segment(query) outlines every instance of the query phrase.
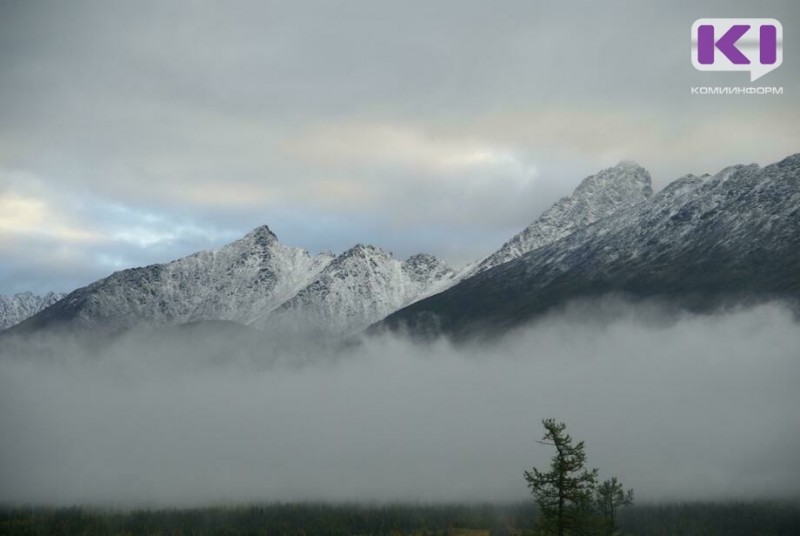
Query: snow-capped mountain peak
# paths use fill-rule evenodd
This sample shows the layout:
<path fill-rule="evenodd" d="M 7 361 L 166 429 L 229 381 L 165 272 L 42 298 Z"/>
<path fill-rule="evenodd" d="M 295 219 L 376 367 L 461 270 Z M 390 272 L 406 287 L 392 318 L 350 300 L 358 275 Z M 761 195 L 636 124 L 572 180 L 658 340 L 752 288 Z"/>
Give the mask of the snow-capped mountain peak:
<path fill-rule="evenodd" d="M 627 209 L 649 198 L 653 193 L 650 174 L 640 165 L 631 161 L 622 161 L 615 166 L 608 168 L 586 178 L 580 183 L 571 196 L 565 197 L 558 201 L 525 229 L 507 242 L 498 250 L 462 275 L 462 279 L 476 274 L 519 257 L 529 252 L 559 240 L 582 228 L 619 211 Z"/>
<path fill-rule="evenodd" d="M 140 326 L 160 326 L 203 320 L 230 320 L 247 323 L 280 305 L 302 288 L 333 260 L 331 255 L 322 254 L 312 257 L 304 249 L 282 245 L 268 226 L 260 226 L 240 239 L 213 251 L 203 251 L 168 263 L 123 270 L 69 294 L 65 299 L 30 319 L 30 323 L 39 326 L 60 324 L 114 331 Z"/>
<path fill-rule="evenodd" d="M 262 247 L 267 247 L 279 241 L 278 238 L 267 225 L 263 225 L 254 229 L 245 235 L 240 241 Z"/>
<path fill-rule="evenodd" d="M 260 226 L 239 239 L 214 251 L 204 251 L 167 263 L 120 271 L 70 294 L 62 301 L 36 315 L 25 324 L 32 328 L 64 325 L 114 332 L 134 327 L 154 327 L 208 320 L 230 320 L 282 334 L 288 332 L 337 336 L 352 333 L 380 319 L 397 309 L 441 289 L 454 275 L 453 269 L 432 255 L 416 254 L 403 263 L 392 257 L 391 253 L 372 245 L 358 244 L 337 256 L 327 251 L 311 257 L 306 250 L 282 244 L 268 226 Z"/>
<path fill-rule="evenodd" d="M 695 311 L 710 311 L 735 304 L 752 304 L 772 300 L 785 300 L 795 309 L 800 299 L 800 155 L 795 155 L 763 168 L 754 164 L 727 167 L 713 176 L 683 176 L 648 199 L 577 230 L 567 236 L 499 266 L 487 270 L 435 296 L 420 301 L 389 316 L 381 325 L 423 335 L 445 333 L 466 338 L 478 332 L 503 331 L 573 300 L 594 299 L 605 294 L 652 300 Z"/>
<path fill-rule="evenodd" d="M 433 279 L 446 279 L 453 276 L 453 270 L 448 264 L 434 256 L 429 254 L 420 253 L 412 256 L 402 263 L 402 269 L 412 281 L 423 282 L 429 282 Z"/>
<path fill-rule="evenodd" d="M 501 322 L 512 322 L 572 295 L 603 289 L 640 293 L 649 289 L 676 289 L 696 297 L 701 290 L 713 297 L 715 293 L 799 293 L 797 275 L 799 245 L 797 241 L 800 159 L 799 153 L 762 169 L 757 165 L 727 167 L 713 176 L 684 176 L 653 195 L 649 172 L 634 162 L 625 161 L 585 178 L 570 196 L 561 199 L 495 253 L 458 275 L 444 262 L 429 254 L 416 254 L 402 262 L 377 246 L 358 244 L 337 256 L 327 251 L 313 256 L 303 249 L 284 245 L 266 225 L 217 250 L 201 252 L 171 262 L 120 271 L 66 296 L 9 331 L 64 325 L 111 331 L 143 326 L 160 326 L 205 320 L 231 320 L 279 334 L 328 337 L 352 334 L 402 308 L 412 315 L 428 307 L 451 316 L 454 325 L 473 313 L 483 318 L 492 306 Z M 13 310 L 33 300 L 31 295 L 18 295 Z M 446 299 L 431 297 L 441 291 Z"/>
<path fill-rule="evenodd" d="M 431 255 L 423 254 L 414 255 L 402 263 L 390 254 L 377 246 L 358 244 L 337 257 L 308 285 L 274 311 L 258 320 L 254 325 L 266 330 L 282 334 L 291 333 L 308 337 L 340 336 L 358 331 L 401 307 L 445 288 L 456 274 L 447 264 Z"/>

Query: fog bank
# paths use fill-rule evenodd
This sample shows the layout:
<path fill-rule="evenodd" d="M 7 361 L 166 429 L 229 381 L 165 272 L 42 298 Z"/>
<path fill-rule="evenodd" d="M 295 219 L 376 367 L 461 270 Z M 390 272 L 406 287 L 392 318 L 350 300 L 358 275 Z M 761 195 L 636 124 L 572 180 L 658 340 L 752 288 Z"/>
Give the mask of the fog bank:
<path fill-rule="evenodd" d="M 637 500 L 800 497 L 800 390 L 800 327 L 785 308 L 771 305 L 713 316 L 659 317 L 654 308 L 633 308 L 602 322 L 603 306 L 561 312 L 491 345 L 456 348 L 442 341 L 422 346 L 394 336 L 371 339 L 341 355 L 303 356 L 303 366 L 265 365 L 233 357 L 199 365 L 193 361 L 195 349 L 141 347 L 127 340 L 96 359 L 77 355 L 76 345 L 54 346 L 52 360 L 0 355 L 0 504 L 198 505 L 236 502 L 314 500 L 347 501 L 519 500 L 527 497 L 522 471 L 548 465 L 552 451 L 535 441 L 542 436 L 541 418 L 564 419 L 573 438 L 586 441 L 589 465 L 599 467 L 601 479 L 616 475 L 636 492 Z"/>

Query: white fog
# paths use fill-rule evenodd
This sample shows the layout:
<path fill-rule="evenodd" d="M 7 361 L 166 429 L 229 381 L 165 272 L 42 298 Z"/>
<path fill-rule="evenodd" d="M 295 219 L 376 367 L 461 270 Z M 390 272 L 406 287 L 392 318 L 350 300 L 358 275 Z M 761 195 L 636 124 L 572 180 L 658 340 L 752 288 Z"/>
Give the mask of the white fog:
<path fill-rule="evenodd" d="M 522 471 L 547 465 L 552 452 L 540 443 L 542 418 L 563 419 L 575 440 L 585 440 L 589 465 L 600 468 L 600 477 L 618 476 L 644 501 L 732 498 L 787 498 L 800 496 L 800 390 L 800 327 L 790 311 L 776 304 L 710 316 L 661 315 L 658 307 L 622 307 L 619 303 L 570 307 L 500 341 L 460 348 L 442 341 L 425 345 L 386 335 L 345 350 L 298 356 L 284 349 L 281 364 L 265 364 L 230 353 L 213 362 L 197 356 L 201 349 L 187 345 L 149 345 L 145 355 L 132 338 L 88 358 L 67 342 L 52 342 L 52 356 L 21 356 L 7 349 L 0 363 L 0 504 L 147 506 L 224 504 L 257 501 L 329 500 L 334 501 L 514 501 L 528 498 Z"/>

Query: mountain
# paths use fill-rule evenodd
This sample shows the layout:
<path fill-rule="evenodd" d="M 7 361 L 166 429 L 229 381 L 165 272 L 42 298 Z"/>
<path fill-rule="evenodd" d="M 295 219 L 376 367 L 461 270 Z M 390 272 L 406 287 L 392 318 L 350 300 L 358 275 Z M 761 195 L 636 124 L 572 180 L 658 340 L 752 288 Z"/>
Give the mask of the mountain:
<path fill-rule="evenodd" d="M 418 254 L 401 263 L 380 248 L 359 244 L 342 254 L 323 269 L 315 279 L 293 297 L 255 323 L 260 328 L 286 334 L 319 337 L 325 337 L 349 334 L 362 329 L 401 307 L 444 288 L 455 277 L 455 271 L 440 260 L 430 255 Z"/>
<path fill-rule="evenodd" d="M 117 333 L 132 328 L 150 328 L 208 321 L 231 321 L 260 328 L 273 334 L 344 335 L 365 327 L 401 307 L 441 289 L 454 275 L 454 271 L 430 255 L 417 255 L 402 263 L 376 247 L 358 245 L 337 257 L 327 252 L 312 257 L 305 250 L 281 244 L 269 228 L 262 226 L 216 251 L 204 251 L 168 263 L 124 270 L 75 291 L 16 327 L 16 333 L 54 327 L 86 329 L 107 333 Z"/>
<path fill-rule="evenodd" d="M 597 221 L 649 198 L 652 194 L 651 177 L 644 168 L 634 162 L 624 161 L 611 168 L 606 169 L 584 179 L 569 197 L 562 198 L 525 229 L 505 243 L 499 250 L 484 259 L 463 276 L 468 277 L 515 259 L 529 252 L 559 240 Z"/>
<path fill-rule="evenodd" d="M 746 303 L 777 298 L 800 299 L 800 153 L 763 168 L 756 165 L 728 167 L 712 177 L 685 176 L 644 201 L 637 195 L 632 205 L 510 261 L 482 271 L 443 292 L 401 309 L 372 329 L 406 329 L 417 335 L 447 334 L 457 338 L 482 333 L 503 332 L 568 301 L 616 293 L 635 299 L 655 298 L 692 310 L 708 310 L 728 303 Z"/>
<path fill-rule="evenodd" d="M 208 320 L 229 320 L 245 324 L 287 300 L 314 278 L 334 257 L 326 253 L 312 257 L 305 250 L 282 245 L 268 227 L 262 225 L 242 238 L 215 251 L 204 251 L 167 263 L 120 271 L 69 294 L 62 300 L 19 325 L 17 330 L 27 330 L 61 325 L 76 328 L 87 328 L 112 333 L 135 327 L 154 327 Z"/>
<path fill-rule="evenodd" d="M 0 296 L 0 330 L 8 328 L 30 317 L 64 297 L 64 293 L 59 293 L 49 292 L 44 295 L 36 295 L 30 292 L 25 292 L 10 296 Z"/>
<path fill-rule="evenodd" d="M 312 257 L 303 249 L 282 245 L 266 225 L 215 251 L 201 252 L 168 263 L 123 270 L 68 295 L 3 333 L 18 333 L 59 326 L 114 333 L 137 327 L 166 327 L 195 322 L 201 332 L 210 320 L 234 322 L 261 329 L 272 339 L 283 336 L 311 339 L 349 335 L 387 316 L 374 329 L 408 328 L 413 334 L 444 333 L 459 337 L 507 330 L 568 301 L 618 292 L 634 299 L 655 298 L 697 311 L 725 304 L 800 296 L 800 154 L 763 168 L 754 165 L 729 167 L 714 176 L 684 176 L 653 196 L 648 172 L 628 161 L 586 178 L 571 196 L 560 200 L 537 220 L 464 276 L 431 255 L 416 255 L 402 262 L 375 246 L 358 245 L 337 256 L 325 252 Z"/>

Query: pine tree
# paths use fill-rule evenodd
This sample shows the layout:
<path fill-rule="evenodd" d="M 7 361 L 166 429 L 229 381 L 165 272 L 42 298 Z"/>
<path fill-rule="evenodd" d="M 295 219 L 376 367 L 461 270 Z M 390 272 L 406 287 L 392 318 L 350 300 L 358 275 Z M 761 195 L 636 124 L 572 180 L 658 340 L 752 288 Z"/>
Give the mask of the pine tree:
<path fill-rule="evenodd" d="M 571 436 L 565 432 L 566 424 L 552 419 L 544 419 L 542 423 L 546 432 L 540 443 L 556 448 L 549 471 L 543 472 L 535 468 L 524 472 L 524 476 L 539 508 L 539 526 L 547 534 L 556 534 L 561 535 L 585 533 L 592 521 L 592 510 L 595 486 L 597 478 L 597 469 L 585 469 L 586 455 L 583 441 L 573 445 Z"/>
<path fill-rule="evenodd" d="M 597 507 L 602 518 L 603 534 L 610 536 L 613 535 L 616 528 L 616 510 L 620 507 L 632 504 L 633 500 L 633 490 L 625 490 L 616 477 L 610 479 L 603 482 L 597 487 L 595 499 Z"/>

